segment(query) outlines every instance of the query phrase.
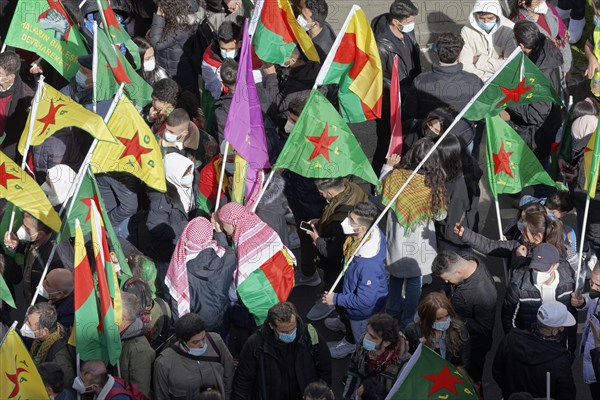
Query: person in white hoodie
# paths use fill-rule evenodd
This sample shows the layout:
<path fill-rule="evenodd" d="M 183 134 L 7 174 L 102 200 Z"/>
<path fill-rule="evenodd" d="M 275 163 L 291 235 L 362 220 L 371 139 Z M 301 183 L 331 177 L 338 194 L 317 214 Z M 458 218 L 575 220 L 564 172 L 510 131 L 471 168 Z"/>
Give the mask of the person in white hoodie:
<path fill-rule="evenodd" d="M 514 23 L 503 16 L 501 5 L 498 0 L 477 0 L 474 5 L 467 24 L 462 28 L 461 35 L 465 43 L 458 61 L 463 64 L 464 71 L 475 74 L 485 81 L 497 71 L 504 61 L 515 49 L 516 45 L 512 31 Z"/>

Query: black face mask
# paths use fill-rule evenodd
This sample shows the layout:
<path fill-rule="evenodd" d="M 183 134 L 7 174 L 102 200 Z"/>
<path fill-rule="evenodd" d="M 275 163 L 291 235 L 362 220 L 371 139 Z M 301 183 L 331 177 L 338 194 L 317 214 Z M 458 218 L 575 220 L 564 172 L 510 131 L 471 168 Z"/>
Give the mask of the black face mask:
<path fill-rule="evenodd" d="M 595 289 L 590 289 L 589 294 L 590 299 L 593 299 L 600 298 L 600 291 L 594 290 Z"/>

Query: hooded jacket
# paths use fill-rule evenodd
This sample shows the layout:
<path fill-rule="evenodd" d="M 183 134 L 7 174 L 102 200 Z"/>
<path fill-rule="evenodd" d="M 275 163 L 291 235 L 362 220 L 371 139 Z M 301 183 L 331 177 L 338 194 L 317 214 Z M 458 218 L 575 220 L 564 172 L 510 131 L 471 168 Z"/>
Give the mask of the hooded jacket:
<path fill-rule="evenodd" d="M 369 238 L 356 255 L 344 274 L 343 291 L 334 295 L 333 301 L 336 306 L 340 306 L 346 309 L 348 316 L 351 320 L 365 320 L 384 308 L 388 293 L 387 280 L 387 275 L 385 267 L 386 249 L 386 239 L 381 229 L 375 229 Z"/>
<path fill-rule="evenodd" d="M 527 392 L 536 397 L 546 397 L 546 373 L 550 372 L 550 392 L 555 400 L 571 400 L 576 399 L 576 388 L 574 382 L 569 352 L 557 342 L 545 340 L 532 333 L 517 329 L 513 329 L 502 339 L 496 352 L 492 369 L 493 378 L 502 390 L 503 398 L 508 399 L 512 393 L 521 392 Z"/>
<path fill-rule="evenodd" d="M 143 325 L 141 319 L 136 319 L 132 324 L 123 331 L 121 335 L 122 349 L 120 359 L 121 378 L 131 384 L 136 384 L 141 391 L 147 396 L 151 397 L 151 390 L 152 368 L 155 358 L 155 352 L 150 345 L 144 334 Z"/>
<path fill-rule="evenodd" d="M 477 0 L 474 5 L 469 17 L 467 24 L 461 29 L 461 35 L 465 43 L 459 57 L 459 62 L 463 64 L 464 71 L 473 73 L 485 81 L 497 71 L 504 61 L 516 48 L 513 31 L 514 23 L 503 16 L 502 8 L 498 0 Z M 499 20 L 495 27 L 488 33 L 479 26 L 475 13 L 484 11 L 492 13 L 498 16 Z M 478 58 L 476 63 L 473 62 L 476 55 Z"/>
<path fill-rule="evenodd" d="M 255 212 L 264 222 L 277 232 L 283 243 L 286 247 L 290 248 L 290 244 L 288 230 L 288 225 L 285 216 L 288 210 L 288 206 L 287 201 L 284 195 L 285 185 L 285 179 L 280 174 L 274 174 L 271 183 L 266 189 L 264 194 Z"/>

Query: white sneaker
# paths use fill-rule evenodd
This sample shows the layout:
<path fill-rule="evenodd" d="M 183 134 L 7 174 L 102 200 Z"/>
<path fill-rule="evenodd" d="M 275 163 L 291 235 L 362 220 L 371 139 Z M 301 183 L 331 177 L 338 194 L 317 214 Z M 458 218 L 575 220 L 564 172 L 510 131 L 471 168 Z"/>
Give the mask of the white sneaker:
<path fill-rule="evenodd" d="M 351 343 L 347 342 L 344 337 L 341 341 L 334 346 L 330 348 L 331 357 L 337 359 L 341 359 L 346 357 L 351 354 L 355 351 L 356 345 Z"/>
<path fill-rule="evenodd" d="M 337 332 L 341 332 L 346 333 L 346 328 L 344 324 L 339 317 L 334 317 L 336 318 L 326 318 L 324 322 L 325 327 L 332 331 Z"/>

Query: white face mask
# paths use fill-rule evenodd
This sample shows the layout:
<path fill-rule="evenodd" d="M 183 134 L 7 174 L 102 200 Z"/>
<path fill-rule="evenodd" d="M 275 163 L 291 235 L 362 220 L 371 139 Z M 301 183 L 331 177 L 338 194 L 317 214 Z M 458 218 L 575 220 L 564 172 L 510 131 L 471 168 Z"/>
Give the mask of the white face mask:
<path fill-rule="evenodd" d="M 342 228 L 345 235 L 352 235 L 356 234 L 355 230 L 354 229 L 351 225 L 349 217 L 346 217 L 341 223 Z"/>
<path fill-rule="evenodd" d="M 553 274 L 553 272 L 549 273 L 550 272 L 545 272 L 537 271 L 536 274 L 536 281 L 537 285 L 541 285 L 548 281 L 552 276 Z"/>
<path fill-rule="evenodd" d="M 167 130 L 165 130 L 164 133 L 164 140 L 170 143 L 174 143 L 177 142 L 178 138 L 178 136 L 174 135 L 174 134 Z"/>
<path fill-rule="evenodd" d="M 193 182 L 193 175 L 189 174 L 190 175 L 183 176 L 181 179 L 181 185 L 184 187 L 189 188 L 192 186 Z"/>
<path fill-rule="evenodd" d="M 149 72 L 154 71 L 154 70 L 156 67 L 156 62 L 155 58 L 153 58 L 146 61 L 144 61 L 143 65 L 144 71 Z"/>
<path fill-rule="evenodd" d="M 92 386 L 88 387 L 86 387 L 84 383 L 80 377 L 76 377 L 72 385 L 72 388 L 80 394 L 91 393 L 93 390 Z"/>
<path fill-rule="evenodd" d="M 295 125 L 295 123 L 289 120 L 288 119 L 284 127 L 284 131 L 289 135 L 293 129 Z"/>
<path fill-rule="evenodd" d="M 18 230 L 16 233 L 17 236 L 20 241 L 32 241 L 32 239 L 27 231 L 24 226 L 23 224 Z"/>
<path fill-rule="evenodd" d="M 39 294 L 41 296 L 46 299 L 49 299 L 49 294 L 43 285 L 39 285 L 37 289 L 37 291 Z"/>
<path fill-rule="evenodd" d="M 313 27 L 308 27 L 308 21 L 304 18 L 302 14 L 299 14 L 297 18 L 297 21 L 302 28 L 306 31 L 308 31 Z"/>
<path fill-rule="evenodd" d="M 20 330 L 20 333 L 22 337 L 28 337 L 26 338 L 36 339 L 35 331 L 32 330 L 30 326 L 26 323 L 24 323 Z"/>
<path fill-rule="evenodd" d="M 546 14 L 548 11 L 548 6 L 545 1 L 542 3 L 541 3 L 533 9 L 533 12 L 539 14 Z"/>

